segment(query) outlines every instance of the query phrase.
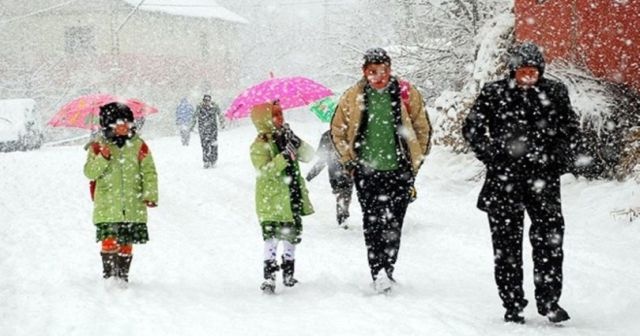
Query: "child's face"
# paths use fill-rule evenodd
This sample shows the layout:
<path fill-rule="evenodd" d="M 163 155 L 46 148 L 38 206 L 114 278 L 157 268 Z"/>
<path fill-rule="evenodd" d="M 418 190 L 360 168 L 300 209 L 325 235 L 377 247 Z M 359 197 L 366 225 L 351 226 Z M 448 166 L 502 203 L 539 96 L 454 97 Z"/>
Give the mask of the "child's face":
<path fill-rule="evenodd" d="M 131 126 L 129 122 L 124 121 L 120 119 L 118 119 L 116 123 L 111 125 L 110 125 L 113 129 L 116 136 L 127 136 L 130 130 Z"/>
<path fill-rule="evenodd" d="M 273 105 L 272 113 L 272 117 L 273 123 L 276 128 L 280 128 L 284 125 L 284 120 L 282 110 L 279 106 L 280 105 Z"/>

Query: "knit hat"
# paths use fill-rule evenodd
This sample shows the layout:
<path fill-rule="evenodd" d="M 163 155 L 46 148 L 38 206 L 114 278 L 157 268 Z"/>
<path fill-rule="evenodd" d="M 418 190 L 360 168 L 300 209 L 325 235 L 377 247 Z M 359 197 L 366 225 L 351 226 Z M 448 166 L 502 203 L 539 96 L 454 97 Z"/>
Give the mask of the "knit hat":
<path fill-rule="evenodd" d="M 109 125 L 116 123 L 118 119 L 128 122 L 134 122 L 133 111 L 125 104 L 117 102 L 112 102 L 114 103 L 109 103 L 100 107 L 100 112 L 99 116 L 100 122 L 100 126 L 104 129 L 109 128 Z"/>
<path fill-rule="evenodd" d="M 545 62 L 543 54 L 538 46 L 532 42 L 528 41 L 522 44 L 513 52 L 512 52 L 509 64 L 509 70 L 513 73 L 519 68 L 523 67 L 528 66 L 536 67 L 538 70 L 541 77 L 544 72 L 545 66 Z"/>
<path fill-rule="evenodd" d="M 370 64 L 384 64 L 391 65 L 391 60 L 387 53 L 384 49 L 377 47 L 379 48 L 374 48 L 368 49 L 365 53 L 363 57 L 364 60 L 363 67 L 365 67 Z"/>

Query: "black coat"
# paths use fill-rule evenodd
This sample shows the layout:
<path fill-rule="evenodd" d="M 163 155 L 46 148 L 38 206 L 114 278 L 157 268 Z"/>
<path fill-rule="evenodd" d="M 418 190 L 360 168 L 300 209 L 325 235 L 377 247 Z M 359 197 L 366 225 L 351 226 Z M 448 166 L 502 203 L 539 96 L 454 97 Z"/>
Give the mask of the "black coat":
<path fill-rule="evenodd" d="M 326 165 L 328 168 L 329 180 L 333 191 L 336 192 L 341 189 L 352 189 L 353 179 L 346 171 L 342 164 L 340 163 L 338 154 L 334 147 L 331 137 L 330 131 L 327 131 L 322 134 L 316 153 L 318 159 L 316 163 L 312 168 L 307 175 L 307 180 L 309 181 L 314 178 L 323 170 Z"/>
<path fill-rule="evenodd" d="M 572 148 L 577 139 L 579 126 L 577 117 L 572 110 L 566 86 L 559 82 L 541 77 L 537 84 L 529 89 L 523 89 L 517 86 L 513 78 L 496 81 L 485 85 L 465 121 L 463 128 L 463 134 L 475 154 L 487 167 L 486 181 L 479 198 L 478 207 L 482 210 L 487 211 L 497 206 L 522 203 L 527 198 L 527 194 L 533 192 L 539 196 L 560 198 L 559 188 L 548 188 L 558 191 L 544 190 L 532 191 L 548 182 L 551 186 L 559 181 L 559 177 L 572 167 L 574 160 Z"/>
<path fill-rule="evenodd" d="M 220 118 L 220 109 L 216 103 L 206 104 L 202 103 L 197 106 L 194 117 L 192 123 L 192 129 L 196 122 L 197 123 L 200 136 L 204 138 L 213 138 L 217 139 L 218 125 L 218 121 Z"/>

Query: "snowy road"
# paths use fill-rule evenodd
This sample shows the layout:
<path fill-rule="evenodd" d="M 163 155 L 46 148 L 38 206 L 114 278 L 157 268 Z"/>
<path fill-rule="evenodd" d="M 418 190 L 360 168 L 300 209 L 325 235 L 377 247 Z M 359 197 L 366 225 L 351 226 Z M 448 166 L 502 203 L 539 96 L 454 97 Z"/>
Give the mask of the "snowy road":
<path fill-rule="evenodd" d="M 505 325 L 492 274 L 492 259 L 487 220 L 474 206 L 481 183 L 469 180 L 478 172 L 478 163 L 469 156 L 455 156 L 436 147 L 418 177 L 418 200 L 409 207 L 396 274 L 400 286 L 389 296 L 376 295 L 371 290 L 357 202 L 352 205 L 351 229 L 342 231 L 334 223 L 334 202 L 324 171 L 309 187 L 317 213 L 304 219 L 305 231 L 297 255 L 296 274 L 301 283 L 292 289 L 279 286 L 276 296 L 264 296 L 258 291 L 262 273 L 262 244 L 253 204 L 255 175 L 247 152 L 255 133 L 252 127 L 244 126 L 221 133 L 221 158 L 216 169 L 202 170 L 198 138 L 194 138 L 190 147 L 181 147 L 177 137 L 148 140 L 159 172 L 160 206 L 150 211 L 150 243 L 135 247 L 129 289 L 105 287 L 100 277 L 101 267 L 91 216 L 88 182 L 81 172 L 86 155 L 80 146 L 50 147 L 35 152 L 0 153 L 0 315 L 0 335 L 444 335 L 637 335 L 640 331 L 640 222 L 628 223 L 612 220 L 609 211 L 632 204 L 640 205 L 639 188 L 634 182 L 588 182 L 568 177 L 563 178 L 564 207 L 567 226 L 565 240 L 565 285 L 561 302 L 573 318 L 562 327 L 553 326 L 537 314 L 532 303 L 526 310 L 527 325 Z M 313 122 L 292 125 L 311 144 L 315 147 L 324 126 Z M 529 246 L 525 243 L 525 278 L 527 298 L 533 303 L 533 284 Z"/>

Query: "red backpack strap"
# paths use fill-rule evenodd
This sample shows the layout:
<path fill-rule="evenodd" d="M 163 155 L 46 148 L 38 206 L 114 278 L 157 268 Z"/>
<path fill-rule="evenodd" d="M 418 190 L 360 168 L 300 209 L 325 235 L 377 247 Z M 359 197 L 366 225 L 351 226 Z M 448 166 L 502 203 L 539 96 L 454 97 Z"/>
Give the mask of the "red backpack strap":
<path fill-rule="evenodd" d="M 89 189 L 92 202 L 93 201 L 94 201 L 95 196 L 96 182 L 95 180 L 90 180 L 89 183 Z M 95 155 L 99 155 L 101 147 L 99 143 L 97 142 L 92 142 L 90 146 L 91 149 L 94 154 Z"/>
<path fill-rule="evenodd" d="M 402 80 L 399 81 L 400 87 L 400 93 L 402 102 L 406 109 L 409 114 L 411 113 L 411 110 L 409 96 L 411 86 L 409 82 Z"/>
<path fill-rule="evenodd" d="M 142 162 L 144 159 L 149 153 L 149 149 L 145 142 L 142 142 L 142 144 L 139 150 L 138 155 L 138 162 Z"/>
<path fill-rule="evenodd" d="M 100 153 L 101 147 L 99 143 L 95 142 L 92 142 L 94 143 L 91 143 L 91 148 L 94 154 L 97 155 Z"/>
<path fill-rule="evenodd" d="M 90 192 L 91 200 L 94 201 L 95 197 L 96 181 L 94 180 L 90 180 L 89 184 L 89 188 Z"/>

